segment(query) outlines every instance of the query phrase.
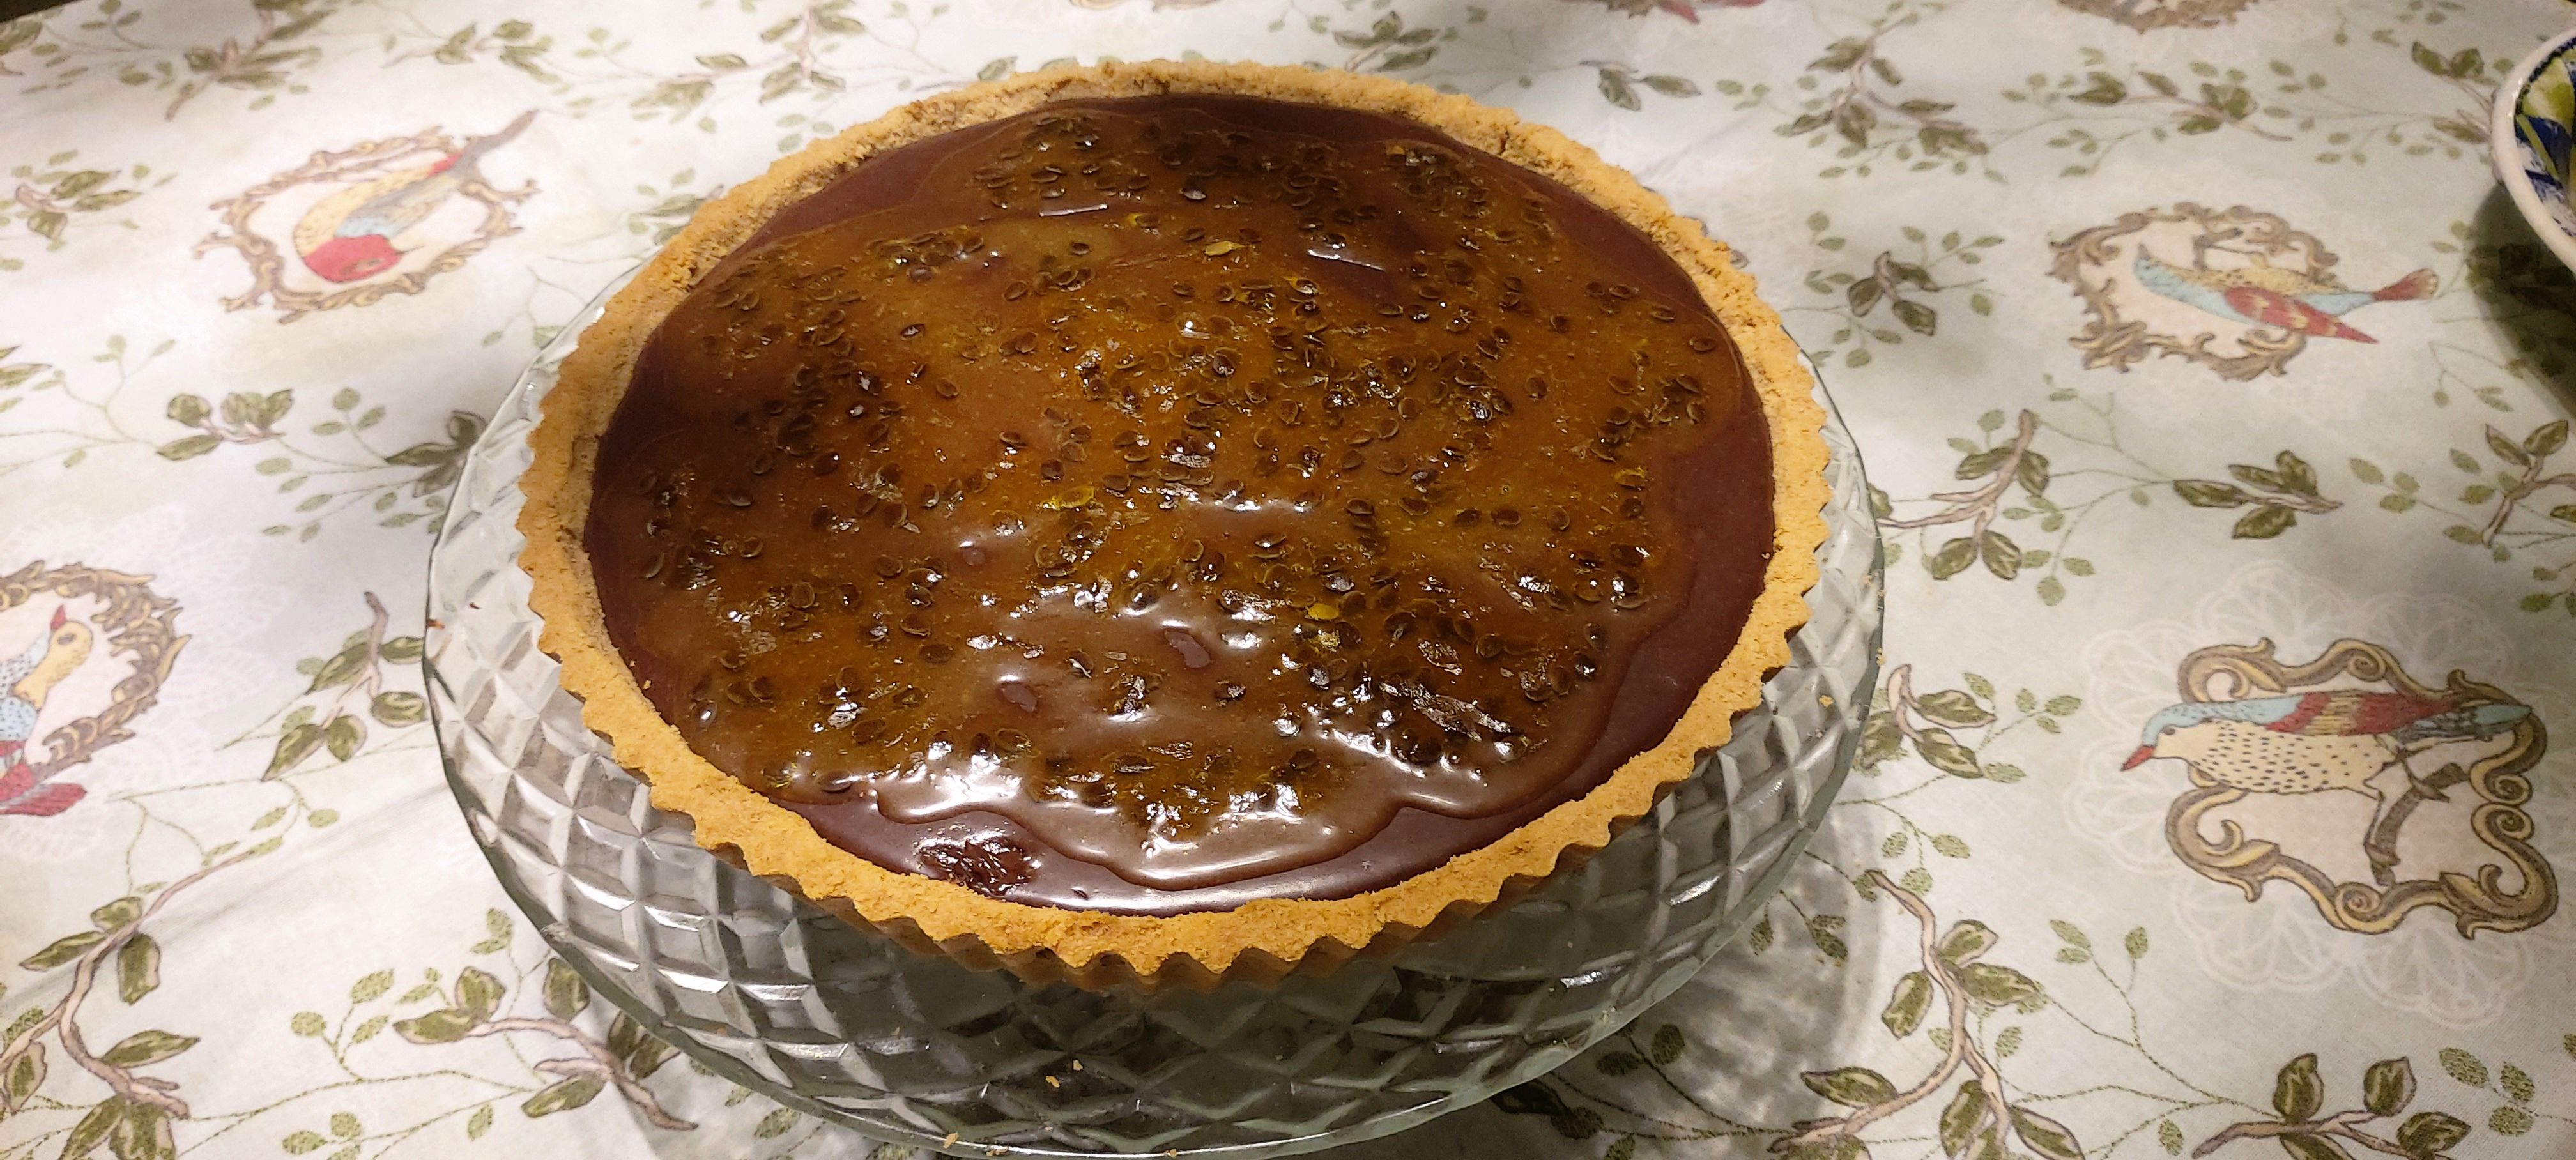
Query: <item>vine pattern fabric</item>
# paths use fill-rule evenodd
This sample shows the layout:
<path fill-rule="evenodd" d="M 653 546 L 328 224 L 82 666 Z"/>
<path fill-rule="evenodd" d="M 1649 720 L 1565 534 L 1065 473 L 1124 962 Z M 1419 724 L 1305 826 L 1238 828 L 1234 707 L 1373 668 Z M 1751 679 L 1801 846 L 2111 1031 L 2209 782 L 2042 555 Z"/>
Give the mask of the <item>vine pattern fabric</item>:
<path fill-rule="evenodd" d="M 2496 191 L 2481 142 L 2500 74 L 2571 14 L 2540 0 L 1767 0 L 647 0 L 611 7 L 531 0 L 86 0 L 0 30 L 0 724 L 0 1157 L 899 1156 L 707 1075 L 596 1000 L 512 912 L 446 802 L 420 689 L 422 561 L 465 450 L 532 352 L 715 193 L 785 153 L 917 95 L 1063 60 L 1196 56 L 1340 66 L 1458 90 L 1560 127 L 1636 173 L 1735 247 L 1827 378 L 1865 453 L 1890 560 L 1888 667 L 1859 767 L 1816 845 L 1752 933 L 1677 997 L 1562 1071 L 1356 1156 L 2230 1157 L 2547 1157 L 2576 1149 L 2576 921 L 2558 914 L 2576 847 L 2576 772 L 2548 732 L 2576 718 L 2575 287 Z"/>

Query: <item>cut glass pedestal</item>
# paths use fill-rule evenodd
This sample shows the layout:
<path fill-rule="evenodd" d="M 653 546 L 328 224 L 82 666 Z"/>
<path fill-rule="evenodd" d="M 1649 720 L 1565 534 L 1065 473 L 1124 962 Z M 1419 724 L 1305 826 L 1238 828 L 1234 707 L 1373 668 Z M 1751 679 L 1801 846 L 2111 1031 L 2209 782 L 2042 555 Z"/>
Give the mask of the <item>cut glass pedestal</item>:
<path fill-rule="evenodd" d="M 1199 993 L 1094 993 L 965 969 L 852 927 L 695 846 L 688 818 L 652 809 L 645 787 L 611 758 L 539 647 L 515 525 L 537 405 L 597 302 L 534 362 L 502 404 L 465 467 L 430 565 L 427 648 L 430 700 L 450 785 L 501 882 L 560 955 L 612 1001 L 714 1071 L 792 1107 L 885 1140 L 971 1156 L 1280 1156 L 1386 1134 L 1469 1104 L 1558 1066 L 1672 992 L 1757 915 L 1847 774 L 1877 671 L 1881 610 L 1880 548 L 1857 456 L 1828 399 L 1832 497 L 1810 622 L 1791 639 L 1793 662 L 1765 685 L 1763 703 L 1736 719 L 1734 739 L 1599 854 L 1515 906 L 1383 960 L 1361 959 L 1328 976 Z"/>

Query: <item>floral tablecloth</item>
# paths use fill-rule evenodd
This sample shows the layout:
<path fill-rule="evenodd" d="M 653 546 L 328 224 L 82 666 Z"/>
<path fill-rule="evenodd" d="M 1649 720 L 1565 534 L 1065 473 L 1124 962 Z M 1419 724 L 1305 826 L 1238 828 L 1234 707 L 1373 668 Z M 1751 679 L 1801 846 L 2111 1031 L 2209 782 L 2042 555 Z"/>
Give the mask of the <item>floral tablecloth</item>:
<path fill-rule="evenodd" d="M 705 1075 L 595 1001 L 509 908 L 446 798 L 419 691 L 422 562 L 463 451 L 532 351 L 717 190 L 801 145 L 919 94 L 1054 61 L 1199 55 L 1342 66 L 1456 89 L 1559 126 L 1635 172 L 1736 246 L 1828 378 L 1868 458 L 1890 557 L 1887 675 L 1861 764 L 1818 842 L 1752 935 L 1678 996 L 1560 1073 L 1359 1155 L 1604 1156 L 2561 1156 L 2576 1152 L 2576 931 L 2556 874 L 2576 863 L 2576 763 L 2548 753 L 2548 727 L 2576 720 L 2575 287 L 2496 192 L 2480 141 L 2498 75 L 2571 13 L 2539 0 L 1219 0 L 627 0 L 90 0 L 0 29 L 0 661 L 0 1157 L 869 1156 L 872 1145 Z"/>

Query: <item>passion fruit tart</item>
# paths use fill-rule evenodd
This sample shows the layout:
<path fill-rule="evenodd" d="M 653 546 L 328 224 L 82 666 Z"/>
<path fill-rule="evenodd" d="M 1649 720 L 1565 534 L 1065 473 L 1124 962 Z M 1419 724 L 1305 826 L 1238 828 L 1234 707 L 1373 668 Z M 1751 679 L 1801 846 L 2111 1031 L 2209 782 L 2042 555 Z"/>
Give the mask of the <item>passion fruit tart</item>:
<path fill-rule="evenodd" d="M 1725 739 L 1803 620 L 1826 492 L 1819 412 L 1794 347 L 1722 246 L 1584 147 L 1503 111 L 1378 77 L 1262 66 L 1155 63 L 1047 70 L 926 99 L 805 149 L 702 209 L 585 331 L 544 406 L 522 524 L 544 642 L 594 727 L 707 847 L 923 950 L 1089 987 L 1270 979 L 1389 946 L 1495 905 L 1602 845 Z"/>

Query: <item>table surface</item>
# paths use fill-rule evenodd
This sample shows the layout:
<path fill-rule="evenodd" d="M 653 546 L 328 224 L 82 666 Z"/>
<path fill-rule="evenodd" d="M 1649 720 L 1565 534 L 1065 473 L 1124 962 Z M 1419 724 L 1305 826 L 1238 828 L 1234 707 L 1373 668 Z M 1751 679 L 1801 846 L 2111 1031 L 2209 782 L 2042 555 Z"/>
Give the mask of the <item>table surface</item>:
<path fill-rule="evenodd" d="M 1764 923 L 1685 991 L 1562 1072 L 1359 1155 L 1936 1157 L 1995 1143 L 1961 1137 L 1983 1104 L 2014 1125 L 2000 1148 L 2030 1156 L 2565 1156 L 2576 1140 L 2576 918 L 2560 917 L 2558 867 L 2576 858 L 2576 789 L 2543 730 L 2576 709 L 2576 453 L 2566 450 L 2576 342 L 2571 286 L 2496 189 L 2481 141 L 2500 73 L 2570 15 L 2563 4 L 2436 0 L 1814 0 L 1016 0 L 501 4 L 462 0 L 93 0 L 1 26 L 0 481 L 0 961 L 0 1160 L 58 1156 L 868 1156 L 871 1145 L 706 1076 L 609 1019 L 509 909 L 448 801 L 418 695 L 422 562 L 463 449 L 534 348 L 714 193 L 806 142 L 920 94 L 1055 60 L 1197 55 L 1336 65 L 1454 88 L 1557 126 L 1623 164 L 1734 245 L 1825 373 L 1869 461 L 1890 556 L 1888 674 L 1862 766 Z M 368 198 L 404 188 L 384 270 L 316 245 Z M 428 167 L 473 147 L 477 181 Z"/>

